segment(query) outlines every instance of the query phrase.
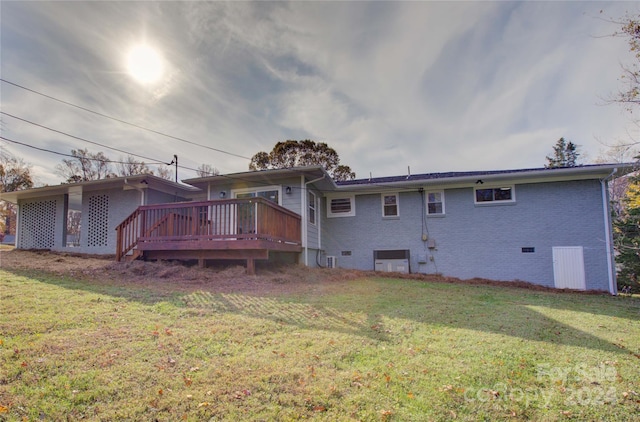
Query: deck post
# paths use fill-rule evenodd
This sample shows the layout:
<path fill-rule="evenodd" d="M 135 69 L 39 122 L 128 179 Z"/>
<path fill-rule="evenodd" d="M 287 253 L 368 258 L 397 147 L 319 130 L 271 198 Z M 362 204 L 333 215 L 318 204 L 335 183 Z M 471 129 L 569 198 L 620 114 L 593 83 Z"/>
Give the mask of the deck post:
<path fill-rule="evenodd" d="M 246 273 L 249 275 L 255 275 L 255 262 L 254 258 L 247 258 L 246 263 L 247 261 L 246 268 Z"/>
<path fill-rule="evenodd" d="M 206 266 L 206 262 L 204 258 L 199 258 L 198 260 L 198 264 L 199 268 L 205 268 Z"/>

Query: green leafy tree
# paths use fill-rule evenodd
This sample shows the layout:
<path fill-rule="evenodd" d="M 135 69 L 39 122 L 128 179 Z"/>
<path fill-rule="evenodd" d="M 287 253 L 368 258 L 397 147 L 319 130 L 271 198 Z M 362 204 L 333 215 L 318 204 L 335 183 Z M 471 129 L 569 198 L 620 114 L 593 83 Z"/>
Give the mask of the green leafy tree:
<path fill-rule="evenodd" d="M 570 167 L 576 166 L 579 155 L 577 146 L 571 142 L 567 142 L 562 136 L 556 143 L 553 148 L 553 154 L 550 156 L 546 156 L 547 164 L 544 166 L 547 168 Z"/>
<path fill-rule="evenodd" d="M 614 217 L 614 243 L 616 247 L 616 260 L 618 271 L 618 287 L 630 286 L 635 292 L 639 292 L 638 278 L 640 274 L 640 178 L 636 176 L 628 179 L 626 194 Z M 640 16 L 627 13 L 621 20 L 615 21 L 621 29 L 613 35 L 626 38 L 633 59 L 627 64 L 622 65 L 621 88 L 618 93 L 610 102 L 623 105 L 632 114 L 640 103 Z M 637 145 L 637 141 L 632 139 L 626 146 Z M 636 156 L 636 161 L 640 158 Z"/>
<path fill-rule="evenodd" d="M 330 176 L 336 180 L 351 180 L 355 178 L 355 174 L 349 166 L 340 164 L 340 159 L 337 152 L 325 143 L 308 140 L 296 141 L 294 139 L 276 143 L 271 152 L 259 152 L 252 157 L 249 167 L 250 170 L 256 170 L 277 169 L 318 165 L 323 166 Z"/>
<path fill-rule="evenodd" d="M 635 292 L 640 292 L 639 278 L 640 276 L 640 179 L 634 177 L 630 184 L 624 201 L 626 205 L 624 212 L 614 220 L 614 240 L 617 253 L 616 258 L 616 262 L 618 265 L 618 290 L 628 285 Z"/>

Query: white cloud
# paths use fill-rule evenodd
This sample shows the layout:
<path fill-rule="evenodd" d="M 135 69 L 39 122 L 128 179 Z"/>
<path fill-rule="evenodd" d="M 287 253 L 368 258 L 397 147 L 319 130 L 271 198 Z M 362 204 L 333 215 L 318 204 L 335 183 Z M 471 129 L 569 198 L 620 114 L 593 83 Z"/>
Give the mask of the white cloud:
<path fill-rule="evenodd" d="M 621 17 L 629 4 L 580 2 L 325 2 L 266 3 L 262 2 L 10 3 L 3 4 L 2 77 L 112 116 L 216 148 L 249 157 L 281 140 L 309 138 L 329 143 L 361 177 L 404 174 L 407 166 L 418 172 L 541 166 L 555 141 L 562 135 L 579 144 L 595 158 L 602 142 L 627 136 L 628 118 L 615 106 L 601 106 L 600 98 L 618 89 L 619 64 L 630 55 L 623 39 L 600 37 L 618 28 L 600 18 L 599 10 L 605 8 L 607 16 Z M 193 168 L 206 161 L 224 172 L 246 171 L 248 161 L 158 136 L 64 106 L 3 84 L 3 110 L 68 132 L 133 152 L 169 160 L 176 151 L 184 164 Z M 150 88 L 138 85 L 124 71 L 123 60 L 127 47 L 142 40 L 160 47 L 169 65 L 166 80 Z M 4 119 L 10 126 L 2 132 L 59 151 L 93 146 Z M 59 158 L 22 149 L 38 170 L 53 167 Z M 180 177 L 192 177 L 194 173 L 184 169 Z"/>

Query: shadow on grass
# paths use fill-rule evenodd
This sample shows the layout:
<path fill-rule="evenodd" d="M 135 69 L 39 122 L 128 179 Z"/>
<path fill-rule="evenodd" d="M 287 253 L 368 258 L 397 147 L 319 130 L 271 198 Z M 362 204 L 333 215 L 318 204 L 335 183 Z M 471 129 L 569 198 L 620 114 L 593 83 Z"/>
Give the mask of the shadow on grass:
<path fill-rule="evenodd" d="M 551 310 L 545 313 L 553 316 L 553 310 L 620 316 L 620 312 L 602 308 L 614 307 L 614 303 L 605 303 L 605 297 L 548 293 L 490 286 L 466 286 L 393 279 L 366 279 L 333 283 L 331 292 L 320 293 L 310 290 L 301 294 L 263 295 L 253 293 L 223 293 L 192 289 L 169 290 L 166 281 L 158 290 L 152 285 L 137 285 L 132 282 L 105 281 L 77 279 L 66 276 L 44 274 L 34 271 L 4 270 L 13 274 L 67 289 L 78 290 L 119 298 L 147 305 L 167 302 L 179 307 L 215 313 L 233 313 L 266 319 L 307 329 L 331 331 L 362 336 L 381 341 L 393 341 L 395 334 L 385 325 L 389 318 L 430 325 L 435 328 L 448 327 L 484 332 L 559 345 L 574 346 L 617 353 L 629 353 L 625 348 L 549 316 L 534 308 Z M 587 310 L 581 310 L 579 300 L 585 300 Z M 635 300 L 631 308 L 638 307 Z"/>

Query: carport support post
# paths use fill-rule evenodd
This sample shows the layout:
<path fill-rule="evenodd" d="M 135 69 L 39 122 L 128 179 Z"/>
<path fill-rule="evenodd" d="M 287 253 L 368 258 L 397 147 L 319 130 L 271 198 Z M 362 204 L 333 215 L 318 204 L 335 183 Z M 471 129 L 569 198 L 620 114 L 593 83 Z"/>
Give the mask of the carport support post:
<path fill-rule="evenodd" d="M 246 273 L 249 275 L 255 275 L 255 262 L 254 258 L 247 258 L 246 263 Z"/>

